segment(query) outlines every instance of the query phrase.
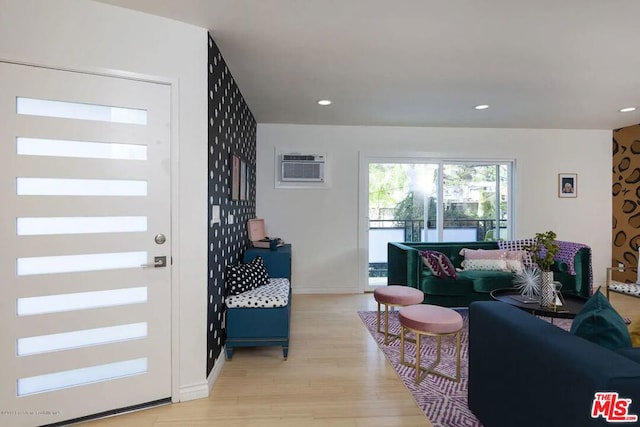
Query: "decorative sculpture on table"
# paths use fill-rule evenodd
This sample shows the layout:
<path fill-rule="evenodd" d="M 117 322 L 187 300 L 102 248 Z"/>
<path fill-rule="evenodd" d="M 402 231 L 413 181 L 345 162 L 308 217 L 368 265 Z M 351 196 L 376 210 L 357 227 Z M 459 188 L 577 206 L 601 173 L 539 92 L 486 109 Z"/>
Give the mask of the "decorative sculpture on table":
<path fill-rule="evenodd" d="M 515 287 L 519 289 L 521 294 L 519 300 L 526 303 L 530 303 L 539 302 L 540 269 L 537 266 L 535 267 L 529 267 L 525 268 L 520 272 L 515 274 L 513 282 Z"/>
<path fill-rule="evenodd" d="M 553 282 L 553 273 L 551 270 L 554 260 L 555 255 L 559 252 L 560 248 L 556 241 L 556 233 L 552 231 L 548 231 L 543 233 L 536 233 L 534 242 L 527 246 L 526 250 L 528 250 L 531 256 L 533 262 L 537 265 L 540 270 L 540 285 L 539 289 L 540 305 L 544 307 L 551 307 L 555 304 L 557 296 Z"/>
<path fill-rule="evenodd" d="M 563 298 L 561 293 L 562 283 L 558 281 L 553 281 L 552 283 L 553 295 L 553 303 L 552 301 L 551 306 L 556 312 L 559 307 L 561 307 L 564 305 L 564 298 Z"/>

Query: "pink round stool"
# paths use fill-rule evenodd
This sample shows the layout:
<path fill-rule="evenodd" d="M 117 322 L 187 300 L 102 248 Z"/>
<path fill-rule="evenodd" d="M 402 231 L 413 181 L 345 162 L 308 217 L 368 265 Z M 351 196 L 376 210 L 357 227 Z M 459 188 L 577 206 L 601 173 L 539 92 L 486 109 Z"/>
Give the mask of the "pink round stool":
<path fill-rule="evenodd" d="M 460 352 L 461 332 L 463 325 L 462 316 L 454 310 L 440 306 L 422 304 L 408 306 L 401 309 L 399 313 L 399 319 L 401 326 L 401 364 L 410 367 L 415 367 L 415 383 L 419 384 L 427 375 L 433 374 L 456 382 L 460 382 Z M 434 371 L 441 361 L 441 341 L 443 336 L 455 336 L 456 342 L 456 378 Z M 420 339 L 422 335 L 435 336 L 437 343 L 437 359 L 427 368 L 420 365 Z M 404 353 L 405 331 L 411 331 L 415 333 L 415 345 L 416 353 L 414 366 L 405 361 Z"/>
<path fill-rule="evenodd" d="M 389 337 L 396 339 L 401 335 L 389 333 L 389 306 L 404 306 L 423 303 L 424 298 L 424 293 L 418 289 L 407 286 L 400 285 L 381 286 L 374 290 L 374 297 L 377 302 L 377 333 L 384 333 L 384 343 L 386 346 L 389 342 Z M 385 306 L 385 325 L 383 332 L 380 326 L 381 304 Z"/>

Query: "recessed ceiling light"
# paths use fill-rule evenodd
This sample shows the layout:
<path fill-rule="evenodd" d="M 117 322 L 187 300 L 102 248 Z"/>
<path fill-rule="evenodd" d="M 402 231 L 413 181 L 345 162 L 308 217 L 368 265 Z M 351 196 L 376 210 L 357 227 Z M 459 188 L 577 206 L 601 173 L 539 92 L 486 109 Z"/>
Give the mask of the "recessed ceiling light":
<path fill-rule="evenodd" d="M 636 107 L 624 107 L 626 108 L 622 108 L 618 111 L 621 112 L 631 112 L 636 110 Z"/>
<path fill-rule="evenodd" d="M 327 106 L 331 104 L 332 102 L 331 100 L 325 99 L 321 99 L 323 100 L 318 100 L 317 103 L 322 106 Z"/>
<path fill-rule="evenodd" d="M 480 104 L 482 105 L 478 105 L 474 107 L 477 110 L 481 110 L 488 109 L 490 106 L 486 104 Z"/>

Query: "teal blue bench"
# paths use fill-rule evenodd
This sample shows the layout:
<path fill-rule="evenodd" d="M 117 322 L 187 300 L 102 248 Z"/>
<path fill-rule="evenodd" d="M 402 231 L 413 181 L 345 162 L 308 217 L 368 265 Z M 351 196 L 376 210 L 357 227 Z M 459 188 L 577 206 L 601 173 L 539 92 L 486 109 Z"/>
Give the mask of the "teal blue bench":
<path fill-rule="evenodd" d="M 270 283 L 238 296 L 226 297 L 226 331 L 225 352 L 227 361 L 232 359 L 235 348 L 244 347 L 281 346 L 284 359 L 288 357 L 290 334 L 290 323 L 292 300 L 292 294 L 290 281 L 291 275 L 291 245 L 287 244 L 276 251 L 254 248 L 247 251 L 244 256 L 243 261 L 247 263 L 257 256 L 262 257 L 270 279 Z M 267 295 L 269 297 L 251 297 L 251 293 Z M 277 305 L 268 307 L 261 307 L 262 302 L 267 300 L 267 305 Z M 228 307 L 239 303 L 241 307 Z M 249 299 L 242 299 L 248 295 Z M 281 303 L 286 300 L 286 304 Z"/>

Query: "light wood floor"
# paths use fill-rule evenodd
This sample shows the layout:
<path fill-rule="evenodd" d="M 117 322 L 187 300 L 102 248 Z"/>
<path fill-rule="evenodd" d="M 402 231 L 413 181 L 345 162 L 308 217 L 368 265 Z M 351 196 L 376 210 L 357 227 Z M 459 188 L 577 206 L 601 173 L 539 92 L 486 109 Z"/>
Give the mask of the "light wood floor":
<path fill-rule="evenodd" d="M 293 295 L 291 339 L 288 361 L 283 361 L 281 348 L 237 349 L 232 360 L 226 362 L 209 398 L 169 405 L 83 424 L 89 427 L 116 426 L 120 427 L 217 426 L 298 426 L 302 427 L 321 426 L 431 426 L 427 419 L 365 328 L 357 313 L 358 310 L 376 310 L 376 305 L 372 294 L 353 295 Z"/>
<path fill-rule="evenodd" d="M 611 292 L 610 295 L 610 301 L 616 310 L 624 317 L 626 317 L 640 321 L 640 298 L 633 297 Z"/>
<path fill-rule="evenodd" d="M 160 407 L 84 424 L 89 427 L 247 426 L 368 426 L 431 426 L 357 316 L 357 310 L 376 310 L 372 294 L 356 295 L 293 295 L 291 342 L 288 362 L 283 361 L 281 348 L 237 349 L 232 361 L 225 364 L 209 398 Z M 611 301 L 621 315 L 634 318 L 640 316 L 640 299 L 611 293 Z"/>

